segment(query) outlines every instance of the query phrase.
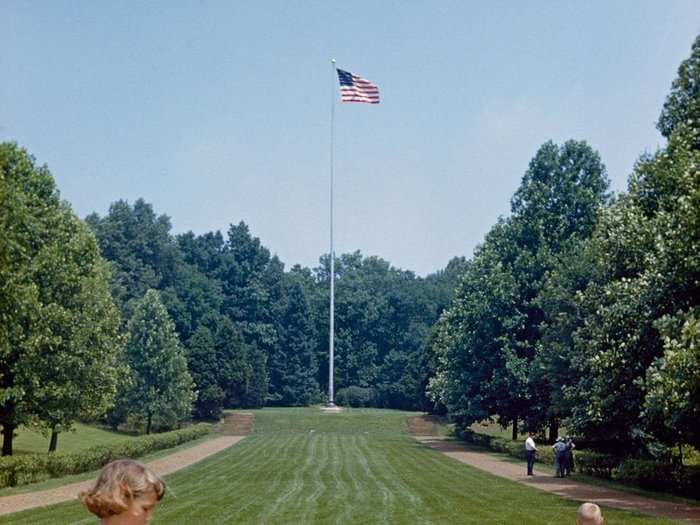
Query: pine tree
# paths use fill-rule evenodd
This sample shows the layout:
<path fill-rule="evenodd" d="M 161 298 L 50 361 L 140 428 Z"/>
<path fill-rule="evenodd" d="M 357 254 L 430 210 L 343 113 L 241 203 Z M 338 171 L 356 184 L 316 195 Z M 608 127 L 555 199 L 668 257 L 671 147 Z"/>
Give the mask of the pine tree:
<path fill-rule="evenodd" d="M 224 406 L 233 408 L 243 406 L 245 402 L 245 398 L 251 379 L 252 369 L 248 359 L 248 349 L 236 325 L 228 317 L 218 316 L 215 324 L 214 333 L 217 368 L 217 382 L 224 395 Z"/>
<path fill-rule="evenodd" d="M 271 394 L 279 404 L 297 406 L 310 404 L 318 393 L 318 385 L 315 378 L 318 368 L 315 355 L 315 337 L 308 304 L 301 284 L 296 282 L 291 285 L 288 295 L 286 307 L 281 320 L 280 337 L 279 345 L 275 352 L 269 365 L 271 389 Z"/>
<path fill-rule="evenodd" d="M 214 339 L 210 330 L 204 326 L 199 326 L 187 343 L 187 351 L 188 368 L 197 387 L 197 399 L 194 405 L 194 413 L 197 418 L 208 419 L 219 419 L 222 412 L 224 397 L 224 392 L 219 384 L 218 377 L 220 368 L 217 356 Z"/>
<path fill-rule="evenodd" d="M 243 401 L 243 406 L 249 408 L 260 408 L 264 406 L 268 396 L 268 384 L 267 357 L 266 353 L 254 345 L 249 348 L 248 356 L 251 369 L 250 380 L 246 389 Z"/>

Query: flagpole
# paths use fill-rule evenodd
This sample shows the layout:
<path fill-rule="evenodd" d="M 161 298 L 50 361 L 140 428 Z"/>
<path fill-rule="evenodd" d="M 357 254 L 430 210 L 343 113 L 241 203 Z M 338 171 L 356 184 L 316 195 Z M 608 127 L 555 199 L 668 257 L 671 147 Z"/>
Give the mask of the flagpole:
<path fill-rule="evenodd" d="M 330 143 L 330 312 L 329 335 L 329 397 L 328 406 L 333 408 L 334 404 L 334 256 L 333 233 L 333 190 L 334 168 L 334 117 L 335 95 L 335 76 L 336 72 L 335 59 L 331 59 L 333 83 L 331 93 Z"/>

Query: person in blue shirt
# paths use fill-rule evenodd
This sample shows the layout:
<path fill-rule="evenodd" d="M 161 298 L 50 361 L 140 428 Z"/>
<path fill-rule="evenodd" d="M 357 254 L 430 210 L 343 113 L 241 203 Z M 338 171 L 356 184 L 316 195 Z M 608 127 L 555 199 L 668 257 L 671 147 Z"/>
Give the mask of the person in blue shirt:
<path fill-rule="evenodd" d="M 564 474 L 566 458 L 566 454 L 567 446 L 562 437 L 558 437 L 555 443 L 552 447 L 554 451 L 555 459 L 555 476 L 559 478 L 563 478 Z"/>

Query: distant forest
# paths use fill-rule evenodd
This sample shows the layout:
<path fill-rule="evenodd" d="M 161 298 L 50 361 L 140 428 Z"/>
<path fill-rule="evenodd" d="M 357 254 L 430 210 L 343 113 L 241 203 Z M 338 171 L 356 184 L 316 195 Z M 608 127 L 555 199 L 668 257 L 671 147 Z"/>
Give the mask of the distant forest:
<path fill-rule="evenodd" d="M 330 261 L 328 254 L 321 256 L 319 266 L 311 269 L 296 265 L 286 271 L 283 263 L 251 233 L 246 223 L 231 224 L 225 235 L 218 231 L 197 235 L 190 233 L 172 236 L 169 217 L 156 214 L 149 204 L 140 199 L 132 205 L 124 201 L 114 202 L 105 218 L 92 213 L 86 220 L 96 234 L 102 254 L 112 265 L 112 294 L 126 323 L 148 289 L 157 290 L 188 357 L 190 370 L 200 394 L 194 404 L 197 415 L 217 415 L 223 406 L 256 407 L 271 404 L 294 406 L 322 402 L 327 399 L 328 376 Z M 341 400 L 345 397 L 344 389 L 355 386 L 369 405 L 391 408 L 426 409 L 425 391 L 428 379 L 428 344 L 431 328 L 450 301 L 466 262 L 464 258 L 453 258 L 444 270 L 424 278 L 395 268 L 379 257 L 365 257 L 359 252 L 336 256 L 335 343 L 335 387 Z"/>

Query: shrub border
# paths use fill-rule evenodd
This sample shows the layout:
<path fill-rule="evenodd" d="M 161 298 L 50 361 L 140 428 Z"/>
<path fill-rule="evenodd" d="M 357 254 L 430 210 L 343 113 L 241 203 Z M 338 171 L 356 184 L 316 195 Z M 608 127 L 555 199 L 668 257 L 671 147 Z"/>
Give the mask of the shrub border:
<path fill-rule="evenodd" d="M 622 483 L 654 491 L 666 492 L 696 499 L 700 499 L 700 467 L 681 467 L 674 464 L 645 459 L 620 459 L 613 455 L 586 450 L 576 450 L 574 463 L 577 470 L 585 474 L 604 479 L 612 479 Z M 502 452 L 519 459 L 526 460 L 524 443 L 476 432 L 470 429 L 457 429 L 456 433 L 458 437 L 467 442 L 498 452 Z M 554 454 L 550 446 L 538 448 L 536 462 L 549 465 L 554 465 Z"/>
<path fill-rule="evenodd" d="M 34 454 L 0 457 L 0 488 L 11 487 L 44 481 L 48 479 L 87 472 L 98 469 L 114 460 L 127 457 L 137 458 L 155 451 L 171 448 L 206 435 L 212 431 L 212 424 L 199 423 L 190 427 L 165 433 L 142 436 L 109 445 L 98 445 L 79 452 L 66 454 Z"/>

